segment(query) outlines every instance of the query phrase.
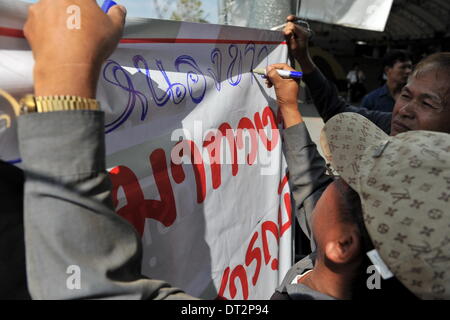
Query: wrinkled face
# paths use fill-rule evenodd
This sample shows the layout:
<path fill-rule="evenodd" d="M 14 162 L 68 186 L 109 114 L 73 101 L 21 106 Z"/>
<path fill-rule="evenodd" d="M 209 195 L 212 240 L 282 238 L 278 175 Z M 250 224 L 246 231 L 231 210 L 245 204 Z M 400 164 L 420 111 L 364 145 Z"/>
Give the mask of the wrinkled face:
<path fill-rule="evenodd" d="M 407 83 L 408 78 L 411 74 L 412 70 L 412 62 L 410 61 L 400 62 L 402 61 L 396 61 L 394 65 L 391 67 L 387 67 L 385 71 L 386 71 L 386 75 L 388 80 L 395 83 L 403 85 Z"/>
<path fill-rule="evenodd" d="M 395 104 L 392 116 L 391 129 L 391 135 L 394 136 L 400 133 L 415 130 L 426 130 L 450 133 L 450 107 L 446 101 L 446 96 L 448 93 L 450 84 L 448 75 L 441 73 L 436 69 L 417 75 L 411 77 L 401 93 Z"/>

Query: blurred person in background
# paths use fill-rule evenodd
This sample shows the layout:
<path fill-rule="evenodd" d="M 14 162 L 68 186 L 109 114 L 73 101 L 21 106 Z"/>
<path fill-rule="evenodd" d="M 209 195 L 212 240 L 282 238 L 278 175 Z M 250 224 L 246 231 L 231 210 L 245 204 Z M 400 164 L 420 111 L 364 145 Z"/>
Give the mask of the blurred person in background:
<path fill-rule="evenodd" d="M 366 89 L 364 83 L 366 79 L 364 72 L 360 68 L 359 64 L 355 63 L 352 68 L 347 75 L 348 98 L 348 102 L 357 104 L 363 98 L 366 93 Z"/>
<path fill-rule="evenodd" d="M 380 87 L 366 95 L 362 101 L 361 106 L 370 110 L 374 110 L 388 112 L 392 112 L 396 101 L 400 95 L 403 88 L 406 84 L 410 75 L 411 75 L 413 68 L 411 59 L 409 54 L 402 51 L 391 51 L 383 58 L 383 71 L 386 79 L 386 83 Z"/>

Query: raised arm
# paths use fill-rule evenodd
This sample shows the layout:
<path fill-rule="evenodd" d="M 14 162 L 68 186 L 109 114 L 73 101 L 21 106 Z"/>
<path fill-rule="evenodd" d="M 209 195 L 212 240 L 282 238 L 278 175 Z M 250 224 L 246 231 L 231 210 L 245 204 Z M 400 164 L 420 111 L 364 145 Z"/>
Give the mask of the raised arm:
<path fill-rule="evenodd" d="M 310 91 L 315 105 L 320 115 L 325 122 L 338 113 L 347 112 L 356 112 L 368 118 L 386 132 L 390 131 L 391 114 L 389 113 L 368 110 L 349 105 L 343 98 L 339 96 L 338 91 L 334 83 L 325 78 L 324 76 L 314 63 L 309 52 L 309 41 L 310 31 L 303 27 L 293 22 L 297 17 L 291 15 L 287 17 L 287 25 L 283 31 L 289 48 L 289 51 L 300 64 L 304 73 L 303 81 L 306 83 Z"/>
<path fill-rule="evenodd" d="M 299 110 L 298 103 L 298 94 L 299 86 L 297 82 L 291 79 L 284 79 L 279 76 L 275 69 L 294 70 L 286 64 L 277 64 L 268 67 L 268 87 L 274 87 L 277 97 L 277 103 L 282 113 L 285 129 L 283 132 L 285 154 L 289 170 L 289 178 L 291 190 L 295 202 L 297 219 L 302 229 L 311 240 L 311 246 L 313 250 L 315 246 L 312 238 L 311 223 L 311 215 L 316 203 L 324 190 L 332 180 L 326 173 L 325 161 L 318 152 L 317 147 L 311 138 Z"/>
<path fill-rule="evenodd" d="M 111 184 L 105 166 L 104 116 L 103 111 L 81 110 L 42 112 L 19 116 L 18 120 L 19 144 L 26 178 L 24 194 L 24 203 L 27 273 L 30 292 L 34 299 L 76 299 L 87 298 L 154 299 L 188 299 L 192 298 L 163 281 L 149 279 L 141 275 L 141 241 L 134 228 L 114 212 L 111 197 Z M 35 75 L 35 93 L 40 96 L 69 95 L 95 99 L 96 85 L 102 63 L 114 50 L 121 36 L 125 19 L 125 11 L 117 6 L 112 8 L 107 15 L 102 12 L 94 0 L 43 0 L 31 7 L 25 30 L 25 34 L 31 46 L 36 60 Z M 81 30 L 66 29 L 67 8 L 70 4 L 80 7 Z"/>

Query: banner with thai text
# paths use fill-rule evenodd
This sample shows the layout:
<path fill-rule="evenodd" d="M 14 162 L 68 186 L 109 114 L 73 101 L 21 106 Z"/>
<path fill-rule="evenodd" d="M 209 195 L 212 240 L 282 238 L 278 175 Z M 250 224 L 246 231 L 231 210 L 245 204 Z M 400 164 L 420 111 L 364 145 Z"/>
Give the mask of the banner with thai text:
<path fill-rule="evenodd" d="M 237 27 L 135 18 L 127 21 L 125 32 L 118 49 L 103 65 L 97 95 L 106 114 L 107 165 L 113 184 L 113 199 L 117 213 L 129 221 L 141 235 L 144 252 L 141 271 L 149 277 L 165 280 L 193 295 L 204 298 L 249 299 L 268 299 L 292 263 L 291 204 L 286 165 L 281 146 L 280 123 L 273 89 L 267 89 L 262 78 L 251 72 L 255 68 L 263 68 L 272 63 L 287 62 L 287 48 L 281 33 Z M 27 12 L 23 2 L 0 0 L 0 87 L 17 97 L 32 91 L 33 58 L 22 31 Z M 0 159 L 21 166 L 16 141 L 14 120 L 10 129 L 2 127 L 0 135 Z M 0 103 L 0 114 L 13 115 L 11 109 L 3 99 Z"/>

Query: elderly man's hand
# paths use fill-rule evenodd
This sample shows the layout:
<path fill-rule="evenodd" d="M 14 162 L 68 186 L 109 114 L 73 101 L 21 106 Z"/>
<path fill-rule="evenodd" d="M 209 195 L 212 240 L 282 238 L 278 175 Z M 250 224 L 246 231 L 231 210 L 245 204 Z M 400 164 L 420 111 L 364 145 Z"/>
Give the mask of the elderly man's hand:
<path fill-rule="evenodd" d="M 285 37 L 289 47 L 290 51 L 294 57 L 300 64 L 302 68 L 305 73 L 311 73 L 314 69 L 314 65 L 311 58 L 309 54 L 309 43 L 310 31 L 304 27 L 294 23 L 298 19 L 295 15 L 290 15 L 286 19 L 287 23 L 283 31 Z"/>
<path fill-rule="evenodd" d="M 24 33 L 32 49 L 35 60 L 34 78 L 35 76 L 35 94 L 39 96 L 56 95 L 75 95 L 91 98 L 95 97 L 96 86 L 102 63 L 110 56 L 115 49 L 122 35 L 126 13 L 125 7 L 119 6 L 113 6 L 106 15 L 97 4 L 95 0 L 42 0 L 35 4 L 30 6 L 28 18 L 24 29 Z M 80 22 L 79 29 L 74 22 Z"/>
<path fill-rule="evenodd" d="M 267 67 L 267 85 L 269 88 L 274 86 L 277 99 L 277 103 L 281 111 L 286 129 L 303 121 L 301 115 L 298 109 L 298 102 L 299 85 L 298 81 L 291 79 L 285 79 L 281 77 L 276 70 L 278 69 L 290 71 L 296 71 L 287 64 L 274 64 Z"/>

